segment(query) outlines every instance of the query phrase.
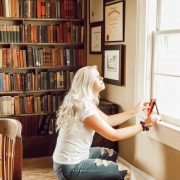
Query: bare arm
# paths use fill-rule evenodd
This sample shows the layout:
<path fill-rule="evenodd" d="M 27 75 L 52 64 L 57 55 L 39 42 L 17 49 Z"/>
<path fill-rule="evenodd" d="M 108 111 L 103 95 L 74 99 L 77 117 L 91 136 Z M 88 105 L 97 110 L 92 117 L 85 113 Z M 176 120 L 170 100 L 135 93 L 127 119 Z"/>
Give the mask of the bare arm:
<path fill-rule="evenodd" d="M 101 117 L 106 120 L 109 125 L 111 126 L 115 126 L 120 124 L 135 116 L 136 114 L 136 112 L 132 110 L 133 111 L 126 111 L 121 113 L 110 115 L 109 116 L 104 113 L 100 110 L 98 108 L 98 111 Z"/>
<path fill-rule="evenodd" d="M 83 122 L 86 126 L 94 130 L 99 134 L 105 138 L 112 141 L 116 141 L 128 138 L 135 135 L 143 130 L 142 126 L 140 124 L 131 126 L 129 127 L 119 129 L 115 129 L 110 126 L 107 122 L 97 116 L 91 116 L 87 118 L 83 121 Z"/>
<path fill-rule="evenodd" d="M 134 109 L 135 110 L 124 111 L 126 112 L 119 113 L 112 115 L 109 116 L 104 113 L 99 109 L 97 108 L 98 111 L 100 115 L 103 119 L 107 121 L 107 123 L 111 126 L 115 126 L 121 124 L 129 119 L 131 119 L 133 117 L 139 112 L 143 110 L 147 109 L 147 105 L 144 105 L 144 102 L 142 101 L 138 103 Z"/>

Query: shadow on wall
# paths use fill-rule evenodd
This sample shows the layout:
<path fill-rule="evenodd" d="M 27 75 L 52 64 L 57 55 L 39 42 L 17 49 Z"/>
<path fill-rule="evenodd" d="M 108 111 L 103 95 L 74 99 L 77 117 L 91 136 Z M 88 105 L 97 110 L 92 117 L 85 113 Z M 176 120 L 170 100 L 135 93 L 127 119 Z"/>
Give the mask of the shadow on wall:
<path fill-rule="evenodd" d="M 120 155 L 133 165 L 138 168 L 155 178 L 155 180 L 179 180 L 180 176 L 180 170 L 179 172 L 180 162 L 180 152 L 168 146 L 158 142 L 148 136 L 144 133 L 139 133 L 136 137 L 130 138 L 121 142 L 120 143 Z"/>
<path fill-rule="evenodd" d="M 165 176 L 164 180 L 168 180 L 172 179 L 175 180 L 179 180 L 180 178 L 180 151 L 176 150 L 165 145 L 163 145 L 165 162 L 166 163 L 164 171 L 165 175 Z"/>
<path fill-rule="evenodd" d="M 135 139 L 133 138 L 129 138 L 124 140 L 119 141 L 119 151 L 120 157 L 121 155 L 123 159 L 124 158 L 129 162 L 133 162 L 131 161 L 135 159 L 134 158 L 135 152 L 134 154 L 135 146 Z M 135 123 L 134 120 L 130 120 L 126 122 L 121 125 L 120 128 L 126 127 L 134 124 Z"/>

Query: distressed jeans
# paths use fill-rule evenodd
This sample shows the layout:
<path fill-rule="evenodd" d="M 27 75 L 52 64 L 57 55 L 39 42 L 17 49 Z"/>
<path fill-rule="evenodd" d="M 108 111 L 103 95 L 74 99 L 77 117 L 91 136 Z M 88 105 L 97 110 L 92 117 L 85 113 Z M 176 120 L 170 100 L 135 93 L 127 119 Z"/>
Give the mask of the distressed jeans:
<path fill-rule="evenodd" d="M 115 162 L 118 155 L 114 150 L 106 148 L 97 147 L 94 147 L 90 148 L 90 154 L 88 159 L 84 160 L 77 164 L 68 164 L 68 165 L 53 163 L 53 166 L 55 174 L 58 178 L 58 180 L 123 180 L 127 173 L 127 170 L 123 170 L 117 165 L 119 164 Z"/>

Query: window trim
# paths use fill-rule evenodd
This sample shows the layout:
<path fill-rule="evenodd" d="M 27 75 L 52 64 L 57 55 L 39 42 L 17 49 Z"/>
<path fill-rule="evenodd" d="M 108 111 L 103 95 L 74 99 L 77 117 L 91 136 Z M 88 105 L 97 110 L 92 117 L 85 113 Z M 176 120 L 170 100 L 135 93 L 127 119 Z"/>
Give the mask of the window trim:
<path fill-rule="evenodd" d="M 152 77 L 152 70 L 151 66 L 152 64 L 151 59 L 152 59 L 154 55 L 152 47 L 153 38 L 152 33 L 153 32 L 157 30 L 156 27 L 156 17 L 154 17 L 153 16 L 153 11 L 156 15 L 156 9 L 154 5 L 158 6 L 159 1 L 157 0 L 146 0 L 148 1 L 141 0 L 137 0 L 137 37 L 135 65 L 136 71 L 137 73 L 135 77 L 135 87 L 134 102 L 136 103 L 143 99 L 150 99 L 150 95 L 152 91 L 152 85 L 151 87 L 152 82 L 152 78 L 149 78 L 150 76 Z M 169 122 L 162 121 L 158 123 L 157 127 L 153 128 L 152 129 L 152 130 L 148 132 L 143 133 L 154 139 L 171 147 L 175 149 L 180 150 L 180 140 L 179 142 L 180 134 L 180 127 L 177 126 L 169 123 Z M 140 119 L 136 117 L 136 123 L 139 123 Z M 164 31 L 160 31 L 166 33 L 171 31 L 173 30 L 168 30 Z M 153 24 L 149 23 L 152 21 L 152 16 L 154 19 L 154 23 Z M 141 25 L 144 24 L 144 26 Z"/>

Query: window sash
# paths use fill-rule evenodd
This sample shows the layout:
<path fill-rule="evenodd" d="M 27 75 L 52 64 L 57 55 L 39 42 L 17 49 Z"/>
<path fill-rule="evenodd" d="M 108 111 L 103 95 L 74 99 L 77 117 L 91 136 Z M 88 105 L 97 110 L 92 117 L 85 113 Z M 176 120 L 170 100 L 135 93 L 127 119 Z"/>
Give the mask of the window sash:
<path fill-rule="evenodd" d="M 174 88 L 174 86 L 172 83 L 173 81 L 176 85 L 180 84 L 180 79 L 180 74 L 173 74 L 173 72 L 169 72 L 169 73 L 158 70 L 161 68 L 158 69 L 158 65 L 162 65 L 162 63 L 158 64 L 158 52 L 159 54 L 158 47 L 158 38 L 162 35 L 171 35 L 180 34 L 180 30 L 169 30 L 167 31 L 157 31 L 153 33 L 153 54 L 152 73 L 152 81 L 151 96 L 157 98 L 157 105 L 159 102 L 159 110 L 162 115 L 163 113 L 164 118 L 163 119 L 173 124 L 180 125 L 180 110 L 178 113 L 178 108 L 180 108 L 180 85 L 179 86 L 179 87 Z M 166 89 L 162 89 L 165 88 L 165 85 L 171 86 L 173 87 L 166 87 Z M 163 93 L 164 95 L 161 94 Z"/>

